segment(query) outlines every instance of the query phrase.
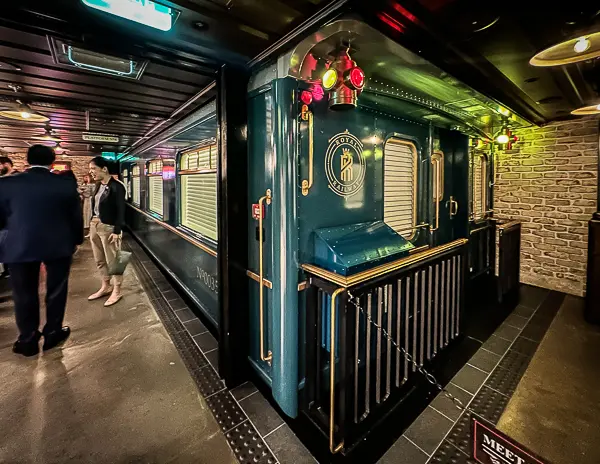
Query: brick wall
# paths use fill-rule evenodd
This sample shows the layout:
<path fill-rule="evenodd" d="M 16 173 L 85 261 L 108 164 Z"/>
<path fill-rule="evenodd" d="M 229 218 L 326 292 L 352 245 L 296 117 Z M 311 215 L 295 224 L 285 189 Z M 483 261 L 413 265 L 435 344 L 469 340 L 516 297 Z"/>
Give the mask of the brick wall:
<path fill-rule="evenodd" d="M 516 131 L 520 141 L 510 150 L 506 150 L 497 154 L 494 208 L 496 216 L 520 219 L 522 223 L 521 280 L 526 283 L 577 295 L 583 295 L 585 288 L 587 253 L 587 223 L 596 210 L 599 145 L 599 118 L 592 117 L 574 121 L 553 123 L 543 127 L 530 128 Z"/>
<path fill-rule="evenodd" d="M 84 175 L 89 173 L 89 163 L 92 157 L 84 156 L 65 156 L 57 155 L 56 161 L 67 161 L 71 162 L 71 167 L 77 179 L 78 183 L 82 183 Z M 9 153 L 5 155 L 13 161 L 14 168 L 20 171 L 24 171 L 27 165 L 25 153 Z"/>

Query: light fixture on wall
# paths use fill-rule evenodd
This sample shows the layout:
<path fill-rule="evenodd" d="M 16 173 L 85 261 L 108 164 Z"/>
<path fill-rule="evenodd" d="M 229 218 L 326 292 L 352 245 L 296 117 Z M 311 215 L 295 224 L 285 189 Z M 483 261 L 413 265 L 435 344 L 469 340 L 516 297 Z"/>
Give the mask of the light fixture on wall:
<path fill-rule="evenodd" d="M 496 143 L 503 146 L 504 149 L 509 150 L 512 148 L 513 143 L 518 142 L 518 137 L 512 133 L 508 126 L 504 126 L 498 133 L 495 138 Z"/>
<path fill-rule="evenodd" d="M 530 59 L 530 64 L 534 66 L 543 67 L 564 65 L 594 59 L 600 57 L 600 31 L 580 36 L 579 36 L 552 46 L 538 53 Z"/>
<path fill-rule="evenodd" d="M 596 104 L 598 105 L 594 105 L 582 107 L 572 111 L 571 114 L 581 116 L 589 115 L 600 114 L 600 104 Z"/>

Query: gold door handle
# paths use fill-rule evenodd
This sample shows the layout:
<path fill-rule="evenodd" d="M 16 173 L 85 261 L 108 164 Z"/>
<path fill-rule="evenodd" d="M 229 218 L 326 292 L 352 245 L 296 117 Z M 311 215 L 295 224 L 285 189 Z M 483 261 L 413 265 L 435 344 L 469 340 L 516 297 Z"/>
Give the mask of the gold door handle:
<path fill-rule="evenodd" d="M 259 302 L 260 346 L 260 356 L 262 361 L 267 362 L 270 366 L 272 358 L 272 353 L 269 349 L 265 357 L 264 350 L 265 343 L 264 324 L 264 281 L 263 258 L 263 204 L 271 205 L 272 196 L 271 190 L 267 188 L 265 196 L 263 196 L 258 200 L 260 214 L 259 215 Z"/>
<path fill-rule="evenodd" d="M 450 199 L 449 204 L 450 202 L 450 216 L 454 216 L 458 214 L 458 210 L 459 206 L 457 201 L 455 200 L 453 196 L 451 196 Z"/>
<path fill-rule="evenodd" d="M 302 120 L 308 121 L 308 135 L 309 151 L 308 168 L 309 172 L 308 175 L 308 179 L 302 180 L 302 195 L 307 197 L 309 191 L 313 184 L 313 165 L 314 143 L 314 129 L 313 116 L 312 112 L 307 109 L 303 109 L 301 116 Z"/>

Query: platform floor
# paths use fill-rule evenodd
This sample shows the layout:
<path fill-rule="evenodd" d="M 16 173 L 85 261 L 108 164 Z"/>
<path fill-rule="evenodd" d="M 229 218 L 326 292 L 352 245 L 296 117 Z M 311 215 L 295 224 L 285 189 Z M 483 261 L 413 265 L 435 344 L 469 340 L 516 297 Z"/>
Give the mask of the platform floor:
<path fill-rule="evenodd" d="M 583 319 L 583 299 L 567 296 L 500 420 L 497 427 L 554 464 L 596 464 L 600 462 L 600 328 L 586 324 Z"/>
<path fill-rule="evenodd" d="M 72 337 L 64 347 L 30 359 L 12 354 L 11 347 L 16 335 L 11 300 L 4 294 L 0 308 L 0 464 L 57 464 L 66 462 L 115 464 L 152 463 L 194 463 L 227 464 L 237 462 L 211 412 L 199 394 L 187 370 L 142 289 L 134 272 L 129 268 L 124 283 L 125 298 L 113 308 L 104 308 L 101 302 L 88 303 L 87 298 L 97 287 L 91 251 L 85 246 L 76 257 L 71 276 L 71 284 L 66 323 L 73 328 Z"/>

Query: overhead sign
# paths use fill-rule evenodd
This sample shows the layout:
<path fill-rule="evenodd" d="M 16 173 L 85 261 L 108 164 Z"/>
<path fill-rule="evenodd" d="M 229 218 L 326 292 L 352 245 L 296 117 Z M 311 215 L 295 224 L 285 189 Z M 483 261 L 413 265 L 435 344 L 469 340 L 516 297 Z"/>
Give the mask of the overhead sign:
<path fill-rule="evenodd" d="M 173 25 L 173 17 L 175 13 L 172 8 L 156 3 L 151 0 L 82 0 L 85 5 L 98 10 L 164 31 L 169 31 Z"/>
<path fill-rule="evenodd" d="M 117 135 L 102 134 L 92 133 L 83 133 L 81 138 L 85 141 L 92 142 L 107 142 L 118 143 L 120 139 Z"/>
<path fill-rule="evenodd" d="M 473 414 L 471 415 L 472 447 L 472 457 L 477 463 L 484 464 L 550 464 L 549 462 L 537 456 L 526 448 L 495 428 L 486 421 Z"/>

